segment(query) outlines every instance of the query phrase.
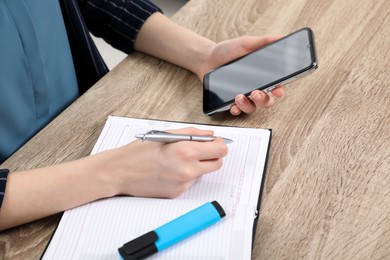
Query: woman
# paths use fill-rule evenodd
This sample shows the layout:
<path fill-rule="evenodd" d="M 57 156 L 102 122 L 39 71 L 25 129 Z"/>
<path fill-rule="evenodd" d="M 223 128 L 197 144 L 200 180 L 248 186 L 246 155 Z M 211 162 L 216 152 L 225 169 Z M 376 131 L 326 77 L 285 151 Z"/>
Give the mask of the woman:
<path fill-rule="evenodd" d="M 0 100 L 0 162 L 8 157 L 108 71 L 87 31 L 87 26 L 92 33 L 103 38 L 115 47 L 129 53 L 135 50 L 154 56 L 182 67 L 194 73 L 202 80 L 206 72 L 273 41 L 276 37 L 243 37 L 216 43 L 176 24 L 162 14 L 159 9 L 147 0 L 132 1 L 120 0 L 61 0 L 61 5 L 55 0 L 0 0 L 0 31 L 10 37 L 0 42 L 0 53 L 3 58 L 0 62 L 0 86 L 2 93 Z M 7 169 L 0 170 L 0 230 L 32 221 L 95 200 L 122 194 L 138 196 L 174 198 L 187 189 L 203 174 L 219 169 L 222 165 L 222 159 L 227 153 L 227 146 L 218 138 L 212 142 L 181 142 L 166 144 L 137 141 L 123 147 L 74 161 L 42 168 L 10 173 Z M 230 111 L 232 115 L 254 112 L 257 107 L 268 107 L 274 104 L 274 96 L 283 97 L 283 88 L 276 88 L 270 95 L 259 91 L 251 92 L 250 99 L 238 94 Z M 179 133 L 209 135 L 214 133 L 191 128 L 173 131 Z"/>

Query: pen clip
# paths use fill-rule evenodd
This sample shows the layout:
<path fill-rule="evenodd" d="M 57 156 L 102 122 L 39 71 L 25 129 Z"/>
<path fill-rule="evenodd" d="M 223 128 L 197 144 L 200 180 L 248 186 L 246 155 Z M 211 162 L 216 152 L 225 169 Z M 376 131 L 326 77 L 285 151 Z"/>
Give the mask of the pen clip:
<path fill-rule="evenodd" d="M 141 140 L 144 141 L 146 140 L 144 139 L 148 136 L 146 135 L 155 134 L 170 134 L 164 131 L 156 130 L 151 130 L 149 131 L 142 135 L 142 136 Z"/>
<path fill-rule="evenodd" d="M 155 241 L 156 242 L 158 238 L 157 234 L 153 231 L 151 231 L 135 239 L 130 241 L 125 244 L 120 248 L 119 247 L 119 251 L 121 255 L 125 260 L 136 259 L 141 259 L 154 253 L 158 251 L 155 245 Z"/>
<path fill-rule="evenodd" d="M 147 132 L 146 131 L 145 135 L 150 134 L 158 134 L 156 133 L 161 134 L 169 134 L 169 133 L 164 131 L 158 130 L 152 130 Z"/>

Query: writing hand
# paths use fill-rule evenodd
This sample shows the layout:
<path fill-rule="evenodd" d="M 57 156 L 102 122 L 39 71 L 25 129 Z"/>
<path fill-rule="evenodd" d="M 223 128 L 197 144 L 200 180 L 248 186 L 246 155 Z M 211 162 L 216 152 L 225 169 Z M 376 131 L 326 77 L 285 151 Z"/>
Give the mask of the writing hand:
<path fill-rule="evenodd" d="M 227 147 L 221 138 L 217 138 L 213 141 L 207 142 L 185 141 L 170 143 L 136 141 L 120 148 L 109 151 L 110 155 L 105 154 L 108 164 L 106 169 L 112 169 L 107 172 L 118 194 L 124 194 L 147 197 L 154 197 L 173 198 L 178 196 L 192 185 L 204 174 L 218 170 L 222 165 L 222 159 L 227 153 Z M 175 133 L 197 135 L 213 135 L 213 131 L 207 131 L 194 128 L 186 128 L 181 130 L 169 131 Z"/>

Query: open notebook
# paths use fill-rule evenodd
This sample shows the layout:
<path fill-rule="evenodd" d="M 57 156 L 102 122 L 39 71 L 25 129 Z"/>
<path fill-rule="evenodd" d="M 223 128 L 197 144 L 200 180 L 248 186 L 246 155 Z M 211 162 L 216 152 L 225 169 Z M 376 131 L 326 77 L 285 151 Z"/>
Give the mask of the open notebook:
<path fill-rule="evenodd" d="M 154 255 L 149 259 L 251 259 L 252 242 L 260 204 L 268 151 L 271 138 L 271 129 L 260 129 L 216 126 L 129 118 L 110 116 L 92 152 L 92 154 L 124 145 L 134 140 L 134 135 L 152 130 L 161 130 L 174 129 L 192 126 L 203 129 L 214 129 L 215 135 L 233 139 L 233 143 L 228 145 L 229 151 L 220 170 L 205 175 L 188 190 L 176 199 L 159 199 L 128 197 L 116 197 L 97 201 L 69 210 L 64 213 L 58 226 L 44 254 L 42 259 L 121 259 L 117 249 L 125 243 L 146 233 L 207 202 L 218 201 L 226 212 L 226 217 L 214 225 Z"/>

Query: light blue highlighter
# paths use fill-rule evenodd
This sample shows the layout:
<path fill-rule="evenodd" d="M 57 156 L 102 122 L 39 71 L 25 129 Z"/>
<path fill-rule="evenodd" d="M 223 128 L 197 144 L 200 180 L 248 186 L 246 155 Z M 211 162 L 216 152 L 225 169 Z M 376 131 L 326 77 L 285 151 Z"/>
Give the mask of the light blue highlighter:
<path fill-rule="evenodd" d="M 223 218 L 226 214 L 221 206 L 216 200 L 205 204 L 167 223 L 162 226 L 139 237 L 125 244 L 121 248 L 117 249 L 124 260 L 141 259 L 163 250 L 168 247 L 183 240 L 192 235 L 216 223 Z"/>

